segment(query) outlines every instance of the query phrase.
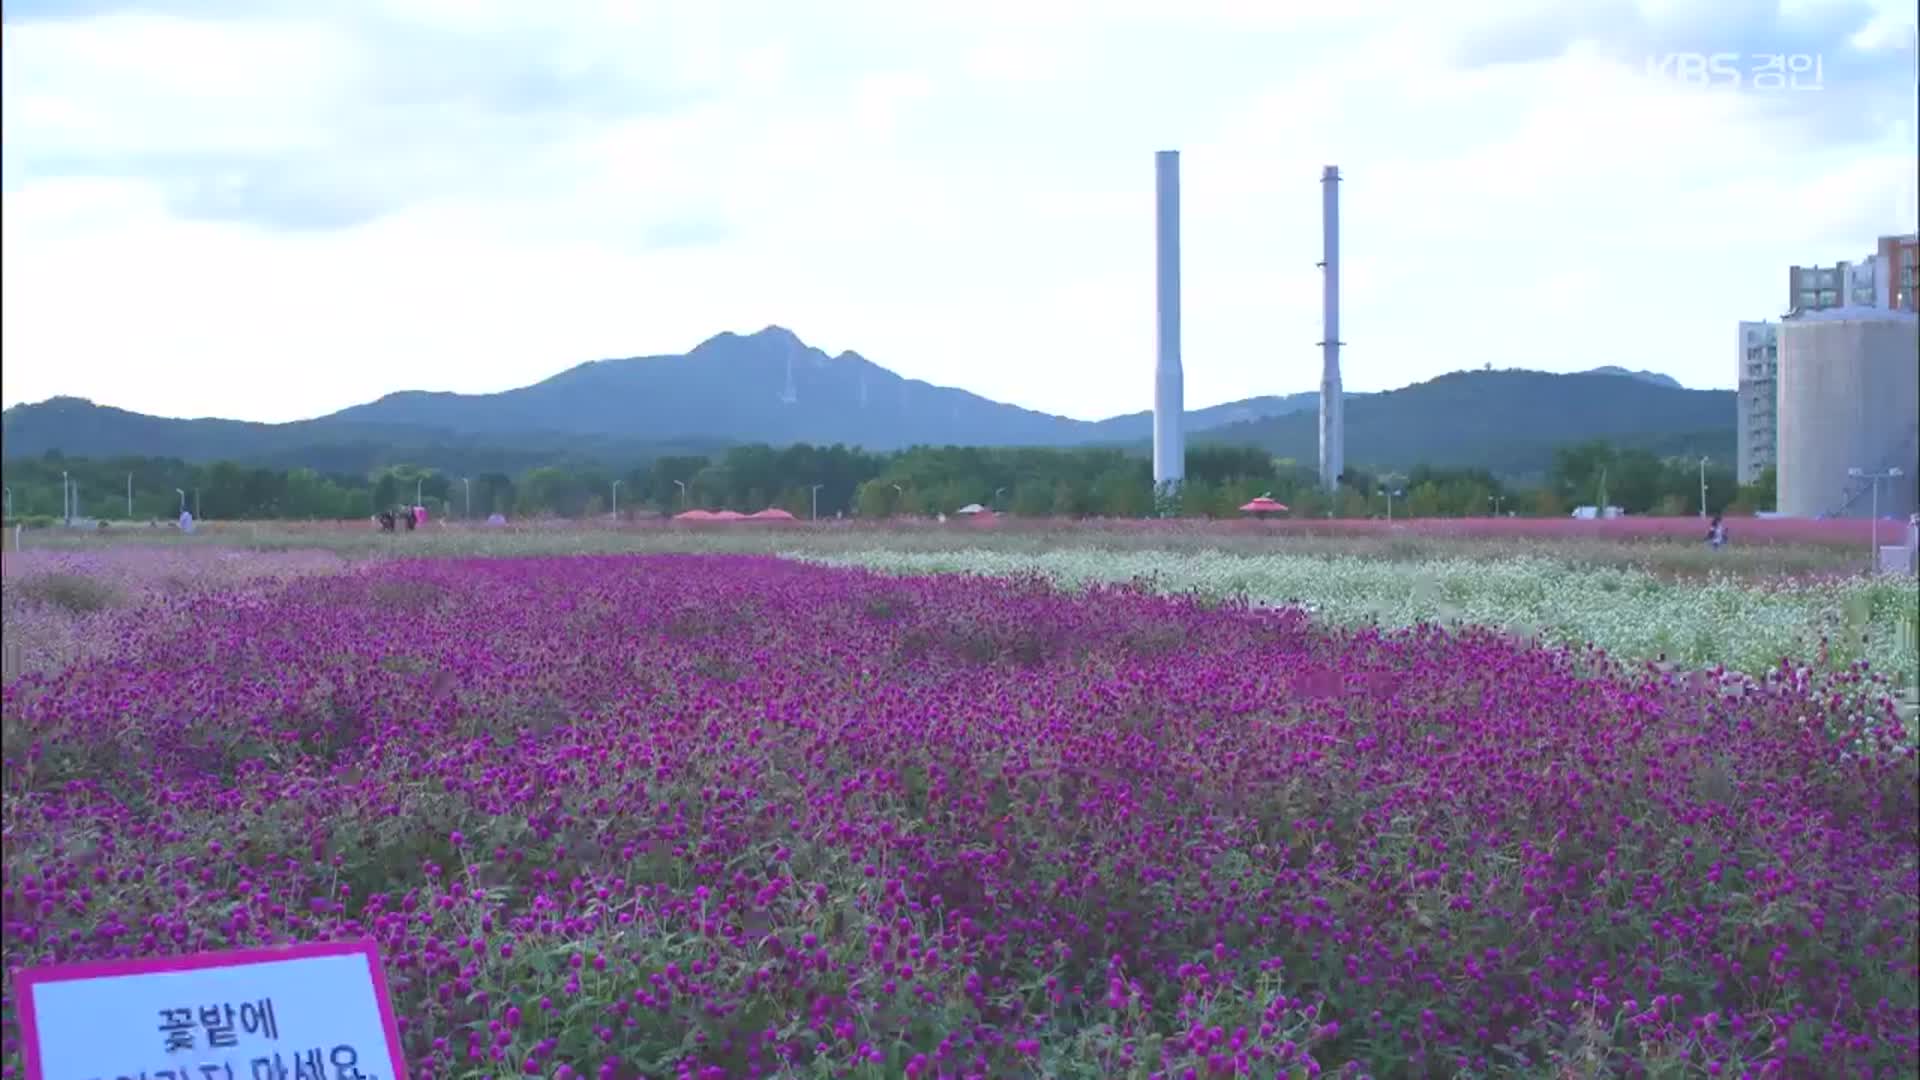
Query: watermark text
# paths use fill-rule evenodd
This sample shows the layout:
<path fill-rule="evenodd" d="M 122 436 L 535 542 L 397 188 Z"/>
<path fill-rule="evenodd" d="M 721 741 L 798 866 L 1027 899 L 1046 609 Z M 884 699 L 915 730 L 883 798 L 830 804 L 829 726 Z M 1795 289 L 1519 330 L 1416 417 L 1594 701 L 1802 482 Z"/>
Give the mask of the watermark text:
<path fill-rule="evenodd" d="M 1816 53 L 1751 54 L 1732 52 L 1673 52 L 1647 56 L 1646 74 L 1691 86 L 1766 91 L 1813 91 L 1822 89 L 1823 63 L 1821 55 Z"/>

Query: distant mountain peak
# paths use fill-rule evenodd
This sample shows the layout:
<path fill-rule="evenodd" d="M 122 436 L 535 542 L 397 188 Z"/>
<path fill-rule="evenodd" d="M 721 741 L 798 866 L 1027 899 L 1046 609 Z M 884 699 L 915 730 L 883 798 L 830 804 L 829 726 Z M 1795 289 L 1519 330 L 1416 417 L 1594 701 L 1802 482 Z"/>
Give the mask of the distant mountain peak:
<path fill-rule="evenodd" d="M 1606 365 L 1583 372 L 1581 374 L 1609 375 L 1633 378 L 1641 381 L 1676 389 L 1683 389 L 1682 384 L 1668 375 L 1650 371 L 1636 371 L 1613 365 Z"/>
<path fill-rule="evenodd" d="M 773 343 L 804 345 L 803 341 L 794 331 L 775 324 L 770 324 L 748 336 L 754 340 Z"/>
<path fill-rule="evenodd" d="M 788 353 L 809 351 L 810 347 L 793 331 L 773 323 L 755 332 L 744 334 L 733 331 L 724 331 L 709 338 L 697 345 L 686 355 L 691 358 L 736 357 L 744 353 L 754 355 L 784 355 Z"/>

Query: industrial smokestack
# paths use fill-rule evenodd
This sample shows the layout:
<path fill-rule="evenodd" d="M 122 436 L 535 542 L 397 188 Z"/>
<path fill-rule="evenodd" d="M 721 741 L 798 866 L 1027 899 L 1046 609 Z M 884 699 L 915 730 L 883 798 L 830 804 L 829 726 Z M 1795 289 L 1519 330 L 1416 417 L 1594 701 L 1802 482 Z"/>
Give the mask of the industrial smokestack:
<path fill-rule="evenodd" d="M 1339 359 L 1339 297 L 1338 166 L 1326 166 L 1323 171 L 1323 336 L 1323 364 L 1319 424 L 1320 482 L 1329 494 L 1336 491 L 1344 471 L 1344 404 Z"/>
<path fill-rule="evenodd" d="M 1158 321 L 1153 434 L 1153 474 L 1157 495 L 1179 488 L 1184 479 L 1183 380 L 1181 353 L 1179 200 L 1179 156 L 1177 151 L 1156 152 L 1157 302 Z"/>

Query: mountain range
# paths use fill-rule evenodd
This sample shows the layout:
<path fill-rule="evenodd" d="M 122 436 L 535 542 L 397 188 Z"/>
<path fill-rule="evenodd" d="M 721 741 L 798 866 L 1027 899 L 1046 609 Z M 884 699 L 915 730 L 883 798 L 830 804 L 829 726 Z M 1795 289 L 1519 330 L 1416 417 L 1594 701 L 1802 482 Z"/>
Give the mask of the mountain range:
<path fill-rule="evenodd" d="M 966 391 L 905 378 L 851 351 L 829 356 L 782 327 L 769 327 L 753 334 L 720 333 L 685 354 L 590 361 L 529 386 L 489 395 L 406 391 L 317 418 L 287 423 L 154 417 L 64 396 L 0 413 L 5 457 L 38 456 L 50 450 L 84 457 L 153 456 L 360 471 L 398 460 L 428 465 L 456 455 L 464 467 L 509 469 L 565 460 L 636 460 L 748 442 L 846 444 L 882 451 L 917 444 L 1057 447 L 1075 445 L 1143 446 L 1151 436 L 1150 411 L 1085 422 L 993 401 Z M 1393 392 L 1347 395 L 1348 460 L 1391 467 L 1423 462 L 1532 471 L 1546 446 L 1595 436 L 1679 452 L 1732 452 L 1733 392 L 1685 390 L 1665 375 L 1611 368 L 1575 375 L 1514 371 L 1459 372 Z M 1190 440 L 1256 445 L 1306 461 L 1317 453 L 1317 392 L 1247 399 L 1186 413 Z"/>

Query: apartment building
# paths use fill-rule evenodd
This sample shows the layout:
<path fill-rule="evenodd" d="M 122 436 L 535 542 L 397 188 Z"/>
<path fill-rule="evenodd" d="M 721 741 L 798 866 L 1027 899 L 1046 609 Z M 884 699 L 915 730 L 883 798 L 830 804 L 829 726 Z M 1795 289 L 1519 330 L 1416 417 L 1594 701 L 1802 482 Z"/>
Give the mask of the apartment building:
<path fill-rule="evenodd" d="M 1846 305 L 1850 298 L 1848 294 L 1852 264 L 1844 260 L 1831 266 L 1790 266 L 1788 313 L 1831 308 Z"/>
<path fill-rule="evenodd" d="M 1743 322 L 1739 324 L 1740 367 L 1737 388 L 1738 417 L 1736 425 L 1737 479 L 1742 485 L 1754 482 L 1762 471 L 1776 463 L 1777 421 L 1778 323 L 1765 321 Z"/>
<path fill-rule="evenodd" d="M 1916 274 L 1916 263 L 1920 258 L 1920 233 L 1879 237 L 1875 258 L 1879 265 L 1882 282 L 1882 303 L 1875 305 L 1912 312 L 1917 312 L 1916 292 L 1920 290 L 1920 274 Z"/>
<path fill-rule="evenodd" d="M 1874 253 L 1857 262 L 1842 261 L 1830 266 L 1790 266 L 1787 316 L 1841 307 L 1856 307 L 1916 311 L 1920 283 L 1920 233 L 1878 237 Z M 1778 393 L 1778 324 L 1764 321 L 1739 323 L 1740 345 L 1736 427 L 1737 473 L 1740 483 L 1752 483 L 1763 470 L 1777 463 Z"/>
<path fill-rule="evenodd" d="M 1844 264 L 1846 288 L 1844 295 L 1848 306 L 1882 308 L 1887 306 L 1886 278 L 1883 261 L 1876 252 L 1858 263 Z"/>

